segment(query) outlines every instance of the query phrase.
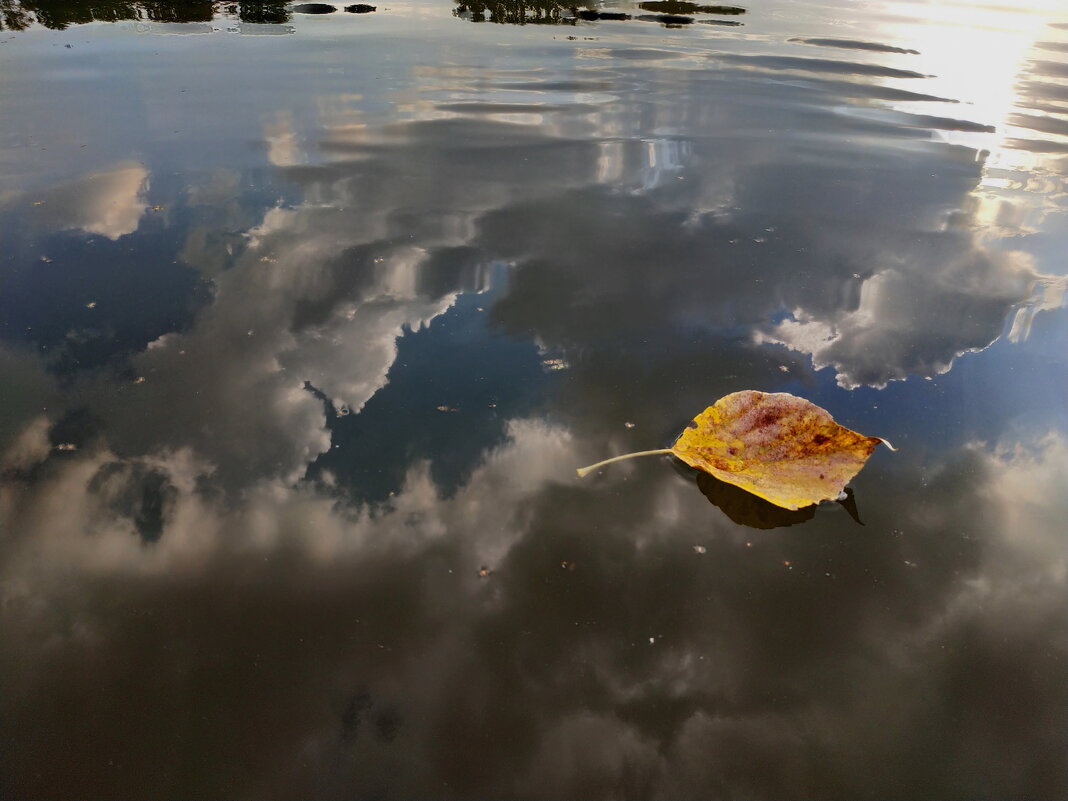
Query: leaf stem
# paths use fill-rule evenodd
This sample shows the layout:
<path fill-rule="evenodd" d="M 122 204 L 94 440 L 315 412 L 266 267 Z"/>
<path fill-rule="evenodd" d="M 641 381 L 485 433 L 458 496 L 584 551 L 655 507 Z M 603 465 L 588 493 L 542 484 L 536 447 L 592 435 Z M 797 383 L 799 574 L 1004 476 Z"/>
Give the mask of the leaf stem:
<path fill-rule="evenodd" d="M 576 470 L 579 477 L 584 477 L 589 473 L 599 468 L 611 463 L 640 456 L 664 454 L 669 454 L 673 452 L 671 448 L 651 450 L 630 453 L 610 458 Z"/>

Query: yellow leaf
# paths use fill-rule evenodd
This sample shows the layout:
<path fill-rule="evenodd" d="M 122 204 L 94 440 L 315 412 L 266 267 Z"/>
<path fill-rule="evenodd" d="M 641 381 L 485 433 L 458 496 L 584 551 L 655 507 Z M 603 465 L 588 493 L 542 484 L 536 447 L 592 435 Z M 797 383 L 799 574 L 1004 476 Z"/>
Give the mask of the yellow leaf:
<path fill-rule="evenodd" d="M 838 497 L 848 481 L 856 475 L 879 443 L 890 444 L 881 438 L 865 436 L 837 424 L 826 410 L 792 394 L 743 391 L 725 396 L 696 417 L 682 433 L 671 448 L 635 453 L 613 458 L 578 470 L 580 477 L 605 464 L 634 456 L 669 452 L 690 465 L 786 509 L 792 510 Z"/>

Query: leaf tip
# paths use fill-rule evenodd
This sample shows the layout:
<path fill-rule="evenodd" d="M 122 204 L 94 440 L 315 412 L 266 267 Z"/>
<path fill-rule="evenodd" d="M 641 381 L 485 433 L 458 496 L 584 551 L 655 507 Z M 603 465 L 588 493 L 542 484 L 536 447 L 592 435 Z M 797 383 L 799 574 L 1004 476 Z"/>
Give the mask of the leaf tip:
<path fill-rule="evenodd" d="M 888 447 L 892 451 L 897 453 L 898 449 L 892 445 L 889 441 L 881 437 L 877 437 L 881 443 Z"/>

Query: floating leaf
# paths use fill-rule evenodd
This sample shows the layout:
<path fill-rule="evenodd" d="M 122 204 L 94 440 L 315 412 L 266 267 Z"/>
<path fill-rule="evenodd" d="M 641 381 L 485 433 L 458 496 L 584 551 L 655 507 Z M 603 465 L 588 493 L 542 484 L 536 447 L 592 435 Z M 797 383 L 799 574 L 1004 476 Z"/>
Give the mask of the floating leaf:
<path fill-rule="evenodd" d="M 671 448 L 640 452 L 618 456 L 578 470 L 580 477 L 604 465 L 635 456 L 670 453 L 690 465 L 786 509 L 795 510 L 821 501 L 837 499 L 848 481 L 859 472 L 879 442 L 894 448 L 882 438 L 865 436 L 837 424 L 826 410 L 806 400 L 790 394 L 743 391 L 725 396 L 696 417 L 681 434 Z"/>

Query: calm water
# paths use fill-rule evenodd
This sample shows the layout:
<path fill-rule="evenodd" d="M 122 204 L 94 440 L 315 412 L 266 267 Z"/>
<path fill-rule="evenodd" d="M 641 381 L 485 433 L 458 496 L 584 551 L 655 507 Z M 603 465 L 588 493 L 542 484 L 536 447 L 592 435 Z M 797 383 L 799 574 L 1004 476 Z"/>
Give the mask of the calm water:
<path fill-rule="evenodd" d="M 1066 600 L 1068 492 L 1068 10 L 1060 0 L 1005 3 L 759 0 L 740 8 L 673 1 L 572 7 L 549 0 L 404 0 L 346 11 L 343 4 L 2 1 L 0 39 L 0 793 L 9 798 L 382 798 L 1035 799 L 1067 796 Z M 574 468 L 619 453 L 667 446 L 694 413 L 739 389 L 795 392 L 827 408 L 842 423 L 898 445 L 874 455 L 843 501 L 789 514 L 660 457 L 621 463 L 580 481 Z"/>

